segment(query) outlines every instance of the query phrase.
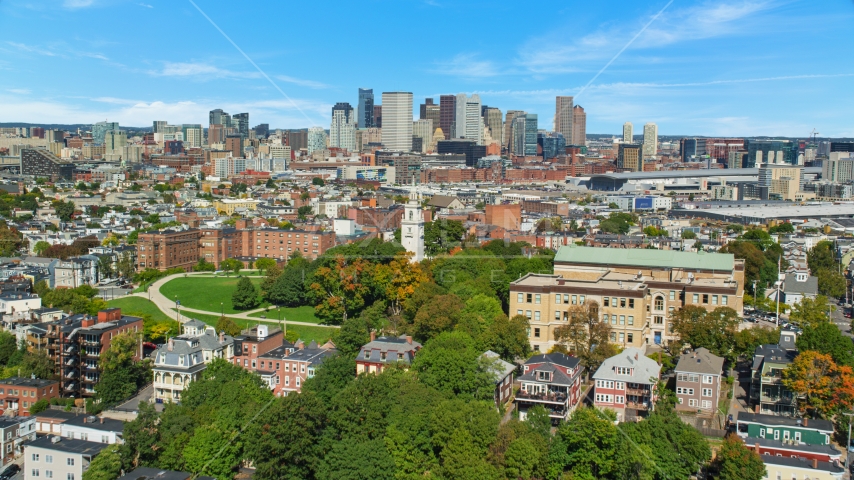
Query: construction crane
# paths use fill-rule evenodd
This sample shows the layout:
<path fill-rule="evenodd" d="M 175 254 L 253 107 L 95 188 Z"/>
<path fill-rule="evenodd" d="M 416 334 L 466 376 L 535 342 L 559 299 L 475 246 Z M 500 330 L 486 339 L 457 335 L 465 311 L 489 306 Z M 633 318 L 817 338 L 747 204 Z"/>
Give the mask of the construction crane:
<path fill-rule="evenodd" d="M 815 127 L 810 134 L 811 139 L 813 144 L 816 144 L 817 135 L 820 133 L 815 130 Z"/>

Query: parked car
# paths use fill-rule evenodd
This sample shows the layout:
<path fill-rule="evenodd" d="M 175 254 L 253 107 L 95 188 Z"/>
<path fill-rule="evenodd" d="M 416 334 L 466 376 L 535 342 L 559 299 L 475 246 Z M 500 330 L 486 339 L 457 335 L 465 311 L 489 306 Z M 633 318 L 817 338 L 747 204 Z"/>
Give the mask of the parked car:
<path fill-rule="evenodd" d="M 0 480 L 8 480 L 10 479 L 21 470 L 19 465 L 13 463 L 0 473 Z"/>

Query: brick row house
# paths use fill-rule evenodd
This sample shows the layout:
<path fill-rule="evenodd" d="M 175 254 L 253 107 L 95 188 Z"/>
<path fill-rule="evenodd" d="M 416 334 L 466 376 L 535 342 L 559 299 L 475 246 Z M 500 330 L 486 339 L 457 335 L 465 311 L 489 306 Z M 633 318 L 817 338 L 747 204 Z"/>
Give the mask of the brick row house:
<path fill-rule="evenodd" d="M 519 413 L 519 419 L 524 420 L 529 409 L 540 404 L 549 412 L 550 417 L 554 422 L 567 419 L 571 411 L 578 403 L 581 397 L 581 378 L 584 367 L 580 365 L 579 359 L 562 353 L 537 354 L 528 359 L 523 366 L 523 373 L 518 379 L 522 386 L 516 395 L 515 400 Z"/>
<path fill-rule="evenodd" d="M 653 409 L 658 396 L 657 389 L 661 367 L 657 362 L 645 356 L 643 350 L 636 348 L 627 348 L 622 352 L 605 360 L 593 375 L 594 383 L 594 405 L 598 408 L 607 408 L 616 411 L 618 421 L 633 421 L 647 416 Z"/>
<path fill-rule="evenodd" d="M 52 380 L 48 380 L 33 378 L 12 377 L 0 380 L 0 415 L 30 416 L 29 408 L 35 403 L 43 398 L 49 400 L 60 396 L 59 382 Z"/>
<path fill-rule="evenodd" d="M 625 348 L 667 343 L 674 338 L 669 318 L 676 311 L 686 305 L 700 306 L 709 310 L 729 306 L 741 315 L 744 280 L 744 262 L 729 254 L 651 250 L 583 247 L 572 244 L 559 248 L 554 261 L 554 274 L 529 274 L 510 283 L 510 315 L 525 315 L 530 321 L 529 340 L 533 350 L 539 352 L 548 351 L 558 343 L 554 331 L 568 323 L 570 312 L 577 308 L 595 305 L 595 313 L 601 321 L 609 323 L 612 329 L 611 342 Z"/>
<path fill-rule="evenodd" d="M 28 348 L 33 351 L 44 348 L 55 367 L 55 373 L 59 378 L 61 397 L 91 397 L 95 394 L 94 386 L 99 380 L 98 362 L 100 357 L 110 346 L 112 338 L 118 335 L 130 332 L 139 333 L 143 332 L 143 319 L 139 317 L 123 316 L 119 307 L 98 311 L 97 317 L 84 314 L 74 315 L 58 320 L 30 325 L 27 334 Z M 137 352 L 135 358 L 139 361 L 142 352 Z"/>
<path fill-rule="evenodd" d="M 284 396 L 292 392 L 299 392 L 305 380 L 314 376 L 316 368 L 323 360 L 338 353 L 331 341 L 321 346 L 313 341 L 309 344 L 299 341 L 294 345 L 284 339 L 283 332 L 277 328 L 271 328 L 265 325 L 260 325 L 246 330 L 234 338 L 234 356 L 231 361 L 247 370 L 258 373 L 277 396 Z"/>

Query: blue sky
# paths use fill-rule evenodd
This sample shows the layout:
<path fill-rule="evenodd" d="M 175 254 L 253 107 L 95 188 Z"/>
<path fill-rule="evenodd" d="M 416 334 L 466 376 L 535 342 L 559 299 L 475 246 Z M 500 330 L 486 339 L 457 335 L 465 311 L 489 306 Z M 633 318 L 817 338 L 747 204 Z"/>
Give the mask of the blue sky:
<path fill-rule="evenodd" d="M 824 136 L 854 136 L 854 65 L 852 25 L 854 4 L 851 0 L 598 1 L 365 0 L 354 2 L 277 2 L 201 0 L 181 0 L 0 0 L 0 122 L 90 123 L 106 119 L 134 126 L 149 126 L 154 119 L 178 123 L 207 123 L 207 112 L 214 108 L 250 113 L 250 123 L 292 128 L 329 124 L 331 105 L 340 100 L 356 104 L 358 86 L 381 91 L 413 91 L 417 108 L 425 96 L 476 91 L 487 105 L 539 114 L 541 128 L 551 128 L 555 95 L 575 95 L 588 114 L 588 133 L 619 133 L 624 121 L 632 121 L 638 134 L 644 122 L 657 122 L 661 135 L 777 135 L 806 137 L 814 127 Z"/>

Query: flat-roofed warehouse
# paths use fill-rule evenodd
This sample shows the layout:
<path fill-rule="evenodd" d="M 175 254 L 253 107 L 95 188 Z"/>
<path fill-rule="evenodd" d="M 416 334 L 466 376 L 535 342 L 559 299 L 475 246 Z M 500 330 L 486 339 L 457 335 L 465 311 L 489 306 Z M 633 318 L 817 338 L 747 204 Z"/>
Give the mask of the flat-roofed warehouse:
<path fill-rule="evenodd" d="M 754 202 L 718 202 L 701 204 L 699 208 L 683 208 L 671 210 L 671 214 L 678 217 L 713 219 L 732 223 L 751 224 L 765 224 L 772 220 L 840 219 L 845 218 L 854 218 L 854 202 L 837 204 L 829 203 L 794 204 L 790 202 L 775 202 L 758 201 Z"/>
<path fill-rule="evenodd" d="M 709 184 L 721 184 L 721 178 L 729 182 L 758 180 L 759 168 L 741 168 L 739 169 L 709 169 L 679 170 L 644 172 L 629 172 L 596 174 L 590 176 L 587 185 L 590 190 L 605 191 L 624 191 L 627 184 L 637 184 L 650 185 L 661 184 L 665 186 L 693 186 L 687 181 L 705 179 Z M 804 175 L 821 175 L 821 167 L 804 167 L 802 173 Z"/>

